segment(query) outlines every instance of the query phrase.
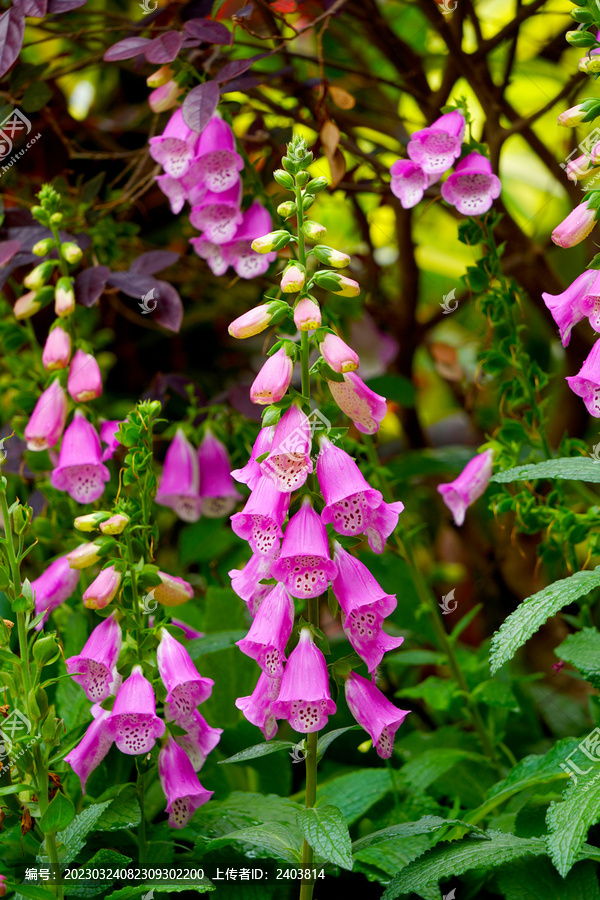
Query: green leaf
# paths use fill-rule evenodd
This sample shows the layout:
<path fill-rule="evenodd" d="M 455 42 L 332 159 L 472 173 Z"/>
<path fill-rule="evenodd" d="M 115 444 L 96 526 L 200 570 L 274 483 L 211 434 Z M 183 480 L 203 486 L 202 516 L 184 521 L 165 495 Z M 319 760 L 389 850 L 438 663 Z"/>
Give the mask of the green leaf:
<path fill-rule="evenodd" d="M 480 754 L 453 748 L 434 748 L 425 751 L 415 758 L 406 763 L 402 768 L 400 774 L 402 782 L 410 786 L 413 791 L 424 791 L 439 778 L 459 763 L 467 762 L 490 765 L 489 761 Z"/>
<path fill-rule="evenodd" d="M 571 752 L 577 748 L 580 742 L 579 738 L 568 737 L 560 740 L 545 754 L 541 755 L 532 754 L 520 760 L 505 779 L 496 783 L 489 791 L 485 806 L 489 805 L 489 798 L 507 799 L 520 791 L 539 785 L 547 784 L 557 779 L 565 779 L 569 777 L 559 766 Z"/>
<path fill-rule="evenodd" d="M 406 377 L 394 374 L 386 374 L 369 379 L 367 384 L 369 388 L 404 407 L 413 407 L 415 404 L 415 396 L 416 392 L 414 384 Z"/>
<path fill-rule="evenodd" d="M 234 646 L 236 641 L 240 640 L 246 635 L 247 631 L 241 630 L 230 630 L 207 635 L 201 638 L 196 638 L 190 641 L 186 647 L 192 659 L 197 659 L 202 656 L 207 654 L 216 652 Z"/>
<path fill-rule="evenodd" d="M 167 882 L 148 882 L 142 885 L 138 884 L 132 884 L 108 895 L 104 900 L 132 900 L 132 898 L 148 894 L 152 891 L 158 891 L 175 893 L 190 892 L 202 893 L 214 891 L 217 888 L 206 878 L 201 882 L 196 880 L 193 885 Z"/>
<path fill-rule="evenodd" d="M 136 786 L 132 784 L 112 786 L 98 798 L 98 803 L 112 798 L 111 804 L 96 826 L 98 831 L 115 831 L 127 828 L 137 827 L 141 820 L 141 816 Z"/>
<path fill-rule="evenodd" d="M 391 776 L 387 769 L 362 769 L 334 779 L 319 786 L 317 790 L 317 801 L 319 806 L 332 805 L 340 809 L 349 825 L 356 821 L 373 805 L 385 796 L 391 788 Z"/>
<path fill-rule="evenodd" d="M 220 765 L 240 762 L 264 756 L 284 749 L 288 750 L 296 745 L 291 742 L 285 741 L 272 741 L 256 745 L 239 752 L 224 760 L 220 760 L 218 764 Z"/>
<path fill-rule="evenodd" d="M 515 467 L 499 472 L 492 476 L 491 481 L 498 483 L 507 483 L 522 480 L 529 480 L 547 478 L 555 478 L 600 483 L 600 461 L 589 457 L 569 457 L 548 460 L 538 463 Z"/>
<path fill-rule="evenodd" d="M 290 828 L 276 823 L 269 824 L 254 826 L 231 832 L 224 836 L 211 841 L 206 848 L 208 852 L 232 844 L 239 844 L 243 847 L 250 848 L 252 857 L 272 857 L 297 865 L 302 859 L 301 849 L 302 841 L 299 834 Z"/>
<path fill-rule="evenodd" d="M 116 879 L 103 880 L 82 878 L 75 875 L 72 881 L 65 882 L 64 889 L 65 896 L 92 897 L 105 892 L 107 887 L 111 886 Z M 125 868 L 132 862 L 132 858 L 121 854 L 112 849 L 102 848 L 87 862 L 80 867 L 84 870 L 98 868 L 112 869 Z M 77 872 L 77 868 L 71 871 Z"/>
<path fill-rule="evenodd" d="M 75 808 L 71 800 L 59 790 L 49 804 L 40 820 L 40 827 L 45 832 L 50 832 L 63 831 L 73 820 L 75 816 Z"/>
<path fill-rule="evenodd" d="M 27 112 L 37 112 L 45 106 L 53 96 L 53 92 L 47 82 L 43 81 L 37 81 L 28 86 L 23 96 L 21 103 L 22 108 Z"/>
<path fill-rule="evenodd" d="M 456 819 L 445 819 L 438 816 L 427 815 L 414 822 L 405 822 L 376 831 L 360 839 L 353 842 L 352 847 L 353 853 L 357 853 L 367 848 L 398 837 L 409 837 L 433 832 L 445 826 L 459 826 L 485 834 L 481 829 L 462 820 Z"/>
<path fill-rule="evenodd" d="M 212 801 L 198 809 L 188 826 L 199 838 L 196 850 L 203 851 L 208 840 L 222 836 L 230 832 L 253 826 L 264 825 L 270 821 L 296 828 L 296 813 L 302 806 L 281 796 L 272 794 L 266 795 L 244 791 L 233 792 L 225 801 Z"/>
<path fill-rule="evenodd" d="M 12 794 L 19 793 L 22 791 L 28 791 L 32 793 L 35 791 L 35 788 L 30 785 L 22 783 L 17 784 L 13 784 L 7 785 L 0 787 L 0 796 L 4 796 Z"/>
<path fill-rule="evenodd" d="M 336 729 L 319 737 L 317 744 L 317 763 L 321 760 L 324 754 L 331 743 L 344 733 L 355 730 L 360 730 L 361 726 L 357 725 L 354 725 Z"/>
<path fill-rule="evenodd" d="M 490 679 L 479 683 L 472 692 L 471 697 L 478 702 L 484 703 L 488 706 L 519 712 L 519 704 L 513 692 L 508 685 L 503 682 L 494 679 Z"/>
<path fill-rule="evenodd" d="M 561 875 L 565 877 L 576 861 L 590 827 L 600 821 L 600 781 L 592 770 L 588 777 L 578 775 L 575 783 L 572 779 L 566 790 L 562 802 L 553 802 L 548 809 L 546 820 L 550 834 L 548 838 L 548 850 L 554 864 Z"/>
<path fill-rule="evenodd" d="M 600 632 L 595 628 L 585 628 L 581 631 L 568 636 L 554 651 L 557 657 L 573 665 L 586 677 L 595 676 L 600 676 Z"/>
<path fill-rule="evenodd" d="M 96 828 L 97 824 L 112 801 L 107 801 L 102 803 L 93 804 L 79 813 L 65 829 L 57 834 L 58 852 L 61 866 L 66 866 L 73 860 L 85 845 L 87 835 Z"/>
<path fill-rule="evenodd" d="M 47 888 L 35 885 L 24 885 L 22 884 L 18 886 L 18 890 L 15 896 L 14 900 L 19 900 L 19 898 L 25 898 L 25 900 L 56 900 L 56 895 Z"/>
<path fill-rule="evenodd" d="M 549 859 L 543 858 L 519 861 L 510 865 L 498 874 L 498 884 L 506 900 L 544 900 L 555 898 L 562 900 L 600 900 L 600 890 L 598 884 L 596 863 L 590 862 L 583 862 L 575 866 L 564 880 L 553 867 Z"/>
<path fill-rule="evenodd" d="M 321 806 L 317 808 L 310 808 L 300 811 L 297 815 L 297 822 L 308 844 L 322 857 L 343 868 L 351 870 L 353 866 L 350 835 L 345 819 L 341 811 L 335 806 Z"/>
<path fill-rule="evenodd" d="M 517 650 L 536 632 L 547 619 L 556 614 L 559 610 L 585 595 L 600 584 L 600 566 L 593 570 L 577 572 L 566 578 L 555 582 L 525 600 L 505 621 L 492 638 L 490 657 L 492 675 L 506 662 L 512 658 Z"/>
<path fill-rule="evenodd" d="M 450 846 L 442 844 L 427 852 L 400 871 L 393 879 L 382 896 L 381 900 L 395 900 L 400 896 L 420 891 L 445 878 L 458 876 L 472 869 L 486 869 L 512 862 L 526 855 L 546 855 L 545 841 L 540 838 L 520 838 L 508 833 L 496 831 L 487 831 L 488 840 L 475 839 L 470 837 L 454 842 Z"/>
<path fill-rule="evenodd" d="M 454 701 L 459 695 L 459 690 L 457 684 L 453 681 L 435 676 L 429 676 L 419 684 L 412 687 L 405 688 L 397 692 L 394 696 L 412 699 L 421 699 L 434 710 L 444 711 L 448 711 Z"/>

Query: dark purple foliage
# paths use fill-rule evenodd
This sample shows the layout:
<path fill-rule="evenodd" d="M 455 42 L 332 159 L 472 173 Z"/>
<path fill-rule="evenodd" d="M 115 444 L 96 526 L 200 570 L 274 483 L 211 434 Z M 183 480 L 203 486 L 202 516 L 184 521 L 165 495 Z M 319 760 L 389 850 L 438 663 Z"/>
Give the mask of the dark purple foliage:
<path fill-rule="evenodd" d="M 21 242 L 18 240 L 10 240 L 0 243 L 0 266 L 3 266 L 12 259 L 21 247 Z"/>
<path fill-rule="evenodd" d="M 4 76 L 18 57 L 22 46 L 25 25 L 24 14 L 18 7 L 12 7 L 0 16 L 0 77 Z"/>
<path fill-rule="evenodd" d="M 203 42 L 214 44 L 226 45 L 230 43 L 232 36 L 226 27 L 221 23 L 213 21 L 209 19 L 191 19 L 185 23 L 184 32 L 192 37 L 196 38 Z"/>
<path fill-rule="evenodd" d="M 179 258 L 180 254 L 173 251 L 163 250 L 156 250 L 144 253 L 135 259 L 130 266 L 130 271 L 144 275 L 152 275 L 174 264 Z"/>
<path fill-rule="evenodd" d="M 185 122 L 190 128 L 199 133 L 203 131 L 214 114 L 217 108 L 220 97 L 220 91 L 218 85 L 213 81 L 207 81 L 191 90 L 185 98 L 182 109 Z"/>
<path fill-rule="evenodd" d="M 74 286 L 76 301 L 80 304 L 86 307 L 91 307 L 98 301 L 103 292 L 110 274 L 110 271 L 107 266 L 99 265 L 84 270 L 77 275 L 75 279 Z"/>
<path fill-rule="evenodd" d="M 152 43 L 151 39 L 139 37 L 130 37 L 116 43 L 105 52 L 104 57 L 104 61 L 113 61 L 129 59 L 144 54 L 146 47 Z"/>
<path fill-rule="evenodd" d="M 177 56 L 181 48 L 182 42 L 182 35 L 175 31 L 169 31 L 152 40 L 150 44 L 145 50 L 145 55 L 148 62 L 160 65 L 166 64 L 174 60 Z"/>

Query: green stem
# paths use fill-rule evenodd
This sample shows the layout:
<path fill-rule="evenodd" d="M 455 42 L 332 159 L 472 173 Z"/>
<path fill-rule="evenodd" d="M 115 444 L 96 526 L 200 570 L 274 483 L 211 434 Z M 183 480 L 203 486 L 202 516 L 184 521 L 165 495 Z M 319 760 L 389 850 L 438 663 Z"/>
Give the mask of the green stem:
<path fill-rule="evenodd" d="M 140 809 L 140 822 L 138 828 L 139 866 L 142 868 L 146 866 L 147 858 L 145 814 L 145 775 L 138 772 L 137 787 L 137 792 Z"/>
<path fill-rule="evenodd" d="M 133 612 L 136 623 L 136 632 L 137 652 L 138 662 L 142 664 L 142 647 L 144 627 L 144 615 L 139 602 L 137 583 L 137 574 L 135 568 L 133 550 L 130 532 L 126 529 L 125 534 L 132 594 Z"/>

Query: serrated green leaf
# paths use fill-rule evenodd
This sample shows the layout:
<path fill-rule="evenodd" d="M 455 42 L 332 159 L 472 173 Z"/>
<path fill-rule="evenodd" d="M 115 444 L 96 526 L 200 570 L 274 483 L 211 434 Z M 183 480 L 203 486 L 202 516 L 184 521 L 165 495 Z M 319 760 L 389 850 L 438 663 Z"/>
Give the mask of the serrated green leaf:
<path fill-rule="evenodd" d="M 573 665 L 586 676 L 600 676 L 600 632 L 594 628 L 585 628 L 581 631 L 570 635 L 553 651 L 557 657 Z"/>
<path fill-rule="evenodd" d="M 567 737 L 560 740 L 545 754 L 541 755 L 532 754 L 520 760 L 504 780 L 496 783 L 489 791 L 489 798 L 500 798 L 507 799 L 520 791 L 538 785 L 545 784 L 560 778 L 564 780 L 569 777 L 560 767 L 560 763 L 564 763 L 566 757 L 577 748 L 580 742 L 580 738 Z"/>
<path fill-rule="evenodd" d="M 557 873 L 549 859 L 537 858 L 513 863 L 498 874 L 498 884 L 506 900 L 549 900 L 554 897 L 564 900 L 600 900 L 600 892 L 597 876 L 597 866 L 591 862 L 583 862 L 576 865 L 564 879 Z"/>
<path fill-rule="evenodd" d="M 295 830 L 277 823 L 270 823 L 266 825 L 255 826 L 228 833 L 223 837 L 210 841 L 206 849 L 210 851 L 232 844 L 238 844 L 244 847 L 252 848 L 252 857 L 271 857 L 295 864 L 299 863 L 302 858 L 301 849 L 302 841 L 300 835 Z"/>
<path fill-rule="evenodd" d="M 358 819 L 374 804 L 384 797 L 391 790 L 391 777 L 388 769 L 368 769 L 354 772 L 336 778 L 319 786 L 317 790 L 317 801 L 319 806 L 326 805 L 333 805 L 341 810 L 349 826 Z"/>
<path fill-rule="evenodd" d="M 406 763 L 402 768 L 400 774 L 402 782 L 410 787 L 412 791 L 423 791 L 457 764 L 463 762 L 469 762 L 491 766 L 490 762 L 480 754 L 453 748 L 433 748 L 425 751 L 415 758 Z"/>
<path fill-rule="evenodd" d="M 493 679 L 489 679 L 478 684 L 472 692 L 471 696 L 475 701 L 486 704 L 488 706 L 515 711 L 519 711 L 519 704 L 513 692 L 508 685 L 503 682 Z"/>
<path fill-rule="evenodd" d="M 358 853 L 367 848 L 398 837 L 407 837 L 431 833 L 446 826 L 459 826 L 485 834 L 478 827 L 458 819 L 447 819 L 437 816 L 428 815 L 415 822 L 405 822 L 376 831 L 352 843 L 352 853 Z"/>
<path fill-rule="evenodd" d="M 23 791 L 35 792 L 35 788 L 28 784 L 21 783 L 15 784 L 7 785 L 0 787 L 0 796 L 4 796 L 22 792 Z"/>
<path fill-rule="evenodd" d="M 316 808 L 308 808 L 297 813 L 297 823 L 309 845 L 324 859 L 349 870 L 353 869 L 353 863 L 349 830 L 342 812 L 335 806 L 320 806 Z"/>
<path fill-rule="evenodd" d="M 50 832 L 63 831 L 73 820 L 75 816 L 75 808 L 71 800 L 59 790 L 49 804 L 40 820 L 40 826 L 44 832 Z"/>
<path fill-rule="evenodd" d="M 106 896 L 103 900 L 132 900 L 132 898 L 147 894 L 151 891 L 160 891 L 165 892 L 165 897 L 170 893 L 181 893 L 185 891 L 191 892 L 192 890 L 197 893 L 203 893 L 216 890 L 215 885 L 205 878 L 202 882 L 196 881 L 193 885 L 187 884 L 188 885 L 166 882 L 148 882 L 142 885 L 130 885 Z"/>
<path fill-rule="evenodd" d="M 505 621 L 492 638 L 490 657 L 492 675 L 506 662 L 512 658 L 517 650 L 552 616 L 556 614 L 559 610 L 585 595 L 600 584 L 600 566 L 593 570 L 577 572 L 570 576 L 555 582 L 524 600 L 521 604 Z"/>
<path fill-rule="evenodd" d="M 395 696 L 413 699 L 421 699 L 434 710 L 444 711 L 448 711 L 459 694 L 459 690 L 458 686 L 454 681 L 447 679 L 443 679 L 436 676 L 429 676 L 419 684 L 401 690 L 396 692 Z"/>
<path fill-rule="evenodd" d="M 301 808 L 299 804 L 275 794 L 266 795 L 244 791 L 233 792 L 225 801 L 212 801 L 199 809 L 187 827 L 199 836 L 197 850 L 203 850 L 208 839 L 220 837 L 232 831 L 238 831 L 244 828 L 274 822 L 295 827 L 296 823 L 296 812 Z"/>
<path fill-rule="evenodd" d="M 336 729 L 319 737 L 317 744 L 317 762 L 319 762 L 322 758 L 327 749 L 338 737 L 347 732 L 355 730 L 360 730 L 361 726 L 357 725 L 354 725 Z"/>
<path fill-rule="evenodd" d="M 64 892 L 66 896 L 84 897 L 93 897 L 106 892 L 107 887 L 110 887 L 115 879 L 101 881 L 97 879 L 85 879 L 76 876 L 71 880 L 65 881 Z M 126 868 L 132 861 L 131 857 L 125 856 L 112 849 L 102 848 L 87 862 L 80 867 L 84 870 L 97 868 L 113 869 Z"/>
<path fill-rule="evenodd" d="M 115 831 L 126 828 L 135 828 L 140 822 L 141 816 L 136 786 L 132 784 L 114 786 L 107 790 L 98 799 L 98 803 L 112 798 L 112 802 L 96 826 L 98 831 Z"/>
<path fill-rule="evenodd" d="M 23 900 L 55 900 L 56 895 L 47 888 L 35 885 L 19 885 L 14 900 L 19 900 L 19 898 L 23 898 Z"/>
<path fill-rule="evenodd" d="M 76 816 L 68 827 L 57 834 L 58 853 L 61 866 L 66 866 L 73 860 L 85 845 L 87 835 L 94 829 L 108 807 L 112 801 L 107 801 L 89 806 Z M 45 861 L 38 858 L 38 864 Z"/>
<path fill-rule="evenodd" d="M 592 772 L 587 776 L 577 776 L 577 782 L 571 780 L 561 802 L 554 802 L 549 806 L 546 818 L 549 831 L 548 842 L 548 851 L 559 873 L 565 877 L 576 861 L 590 827 L 600 821 L 600 782 L 592 767 Z"/>
<path fill-rule="evenodd" d="M 492 476 L 491 481 L 498 483 L 507 483 L 522 480 L 530 480 L 546 478 L 553 478 L 579 480 L 589 482 L 600 483 L 600 461 L 587 457 L 569 457 L 548 460 L 538 463 L 515 467 L 499 472 Z"/>
<path fill-rule="evenodd" d="M 292 742 L 284 741 L 272 741 L 256 745 L 239 752 L 224 760 L 219 761 L 219 765 L 242 762 L 274 753 L 284 749 L 289 750 L 295 746 Z"/>

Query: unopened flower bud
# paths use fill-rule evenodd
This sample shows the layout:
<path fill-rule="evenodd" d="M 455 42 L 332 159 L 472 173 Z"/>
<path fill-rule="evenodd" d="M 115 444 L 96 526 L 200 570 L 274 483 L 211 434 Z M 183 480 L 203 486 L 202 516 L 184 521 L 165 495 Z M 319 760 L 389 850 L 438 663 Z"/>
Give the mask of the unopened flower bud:
<path fill-rule="evenodd" d="M 283 229 L 275 231 L 254 239 L 251 245 L 252 249 L 256 252 L 263 254 L 281 249 L 289 243 L 291 236 L 288 231 Z"/>
<path fill-rule="evenodd" d="M 579 104 L 566 110 L 558 116 L 557 121 L 560 126 L 567 127 L 575 127 L 583 122 L 590 122 L 600 114 L 600 100 L 588 99 Z"/>
<path fill-rule="evenodd" d="M 36 291 L 30 291 L 22 296 L 15 302 L 13 310 L 15 316 L 18 320 L 29 318 L 39 311 L 41 304 L 36 300 Z"/>
<path fill-rule="evenodd" d="M 305 188 L 305 192 L 309 194 L 315 194 L 327 188 L 329 183 L 327 178 L 321 176 L 313 179 L 309 181 Z"/>
<path fill-rule="evenodd" d="M 73 569 L 82 569 L 90 566 L 99 561 L 101 557 L 106 555 L 113 551 L 116 546 L 116 542 L 113 537 L 103 536 L 92 542 L 81 545 L 66 555 L 69 562 L 69 566 Z"/>
<path fill-rule="evenodd" d="M 32 511 L 31 507 L 26 507 L 19 505 L 14 511 L 13 516 L 14 530 L 17 535 L 21 535 L 25 533 L 29 527 L 31 521 Z"/>
<path fill-rule="evenodd" d="M 343 374 L 358 369 L 360 362 L 359 358 L 355 351 L 351 348 L 340 338 L 336 335 L 328 333 L 319 345 L 320 351 L 325 361 L 333 370 L 339 374 Z"/>
<path fill-rule="evenodd" d="M 53 238 L 47 238 L 39 241 L 33 246 L 32 251 L 34 255 L 39 256 L 45 256 L 49 254 L 56 246 L 55 242 Z"/>
<path fill-rule="evenodd" d="M 175 73 L 168 65 L 164 65 L 149 76 L 146 80 L 148 87 L 154 88 L 162 86 L 171 80 Z"/>
<path fill-rule="evenodd" d="M 317 272 L 314 277 L 315 284 L 325 289 L 336 293 L 342 296 L 357 296 L 360 292 L 360 285 L 355 281 L 339 274 L 336 272 Z"/>
<path fill-rule="evenodd" d="M 56 264 L 56 262 L 47 260 L 39 264 L 24 278 L 23 283 L 26 288 L 33 290 L 39 290 L 45 285 L 51 275 Z"/>
<path fill-rule="evenodd" d="M 297 213 L 297 207 L 295 202 L 290 200 L 282 203 L 277 207 L 277 213 L 286 219 L 289 218 Z"/>
<path fill-rule="evenodd" d="M 287 313 L 289 309 L 288 304 L 281 301 L 272 301 L 272 302 L 255 307 L 233 321 L 230 325 L 228 330 L 230 335 L 238 339 L 248 338 L 260 333 L 268 327 L 273 321 L 276 315 L 279 321 L 280 313 Z"/>
<path fill-rule="evenodd" d="M 593 15 L 590 10 L 585 7 L 576 7 L 570 11 L 571 17 L 577 22 L 585 24 L 589 24 L 593 22 Z"/>
<path fill-rule="evenodd" d="M 289 157 L 285 156 L 282 159 L 282 165 L 286 172 L 290 173 L 294 175 L 299 171 L 300 167 L 298 163 L 292 160 Z"/>
<path fill-rule="evenodd" d="M 58 225 L 62 223 L 64 218 L 62 213 L 60 212 L 55 212 L 51 214 L 50 218 L 50 222 L 53 224 Z"/>
<path fill-rule="evenodd" d="M 69 364 L 71 353 L 71 339 L 69 334 L 62 327 L 57 326 L 50 331 L 46 340 L 42 356 L 43 367 L 49 371 L 65 368 Z"/>
<path fill-rule="evenodd" d="M 160 584 L 151 590 L 155 600 L 165 606 L 175 606 L 183 604 L 193 598 L 194 594 L 192 586 L 185 580 L 158 570 L 158 576 L 161 580 Z"/>
<path fill-rule="evenodd" d="M 156 88 L 149 96 L 148 100 L 150 108 L 153 112 L 158 113 L 171 109 L 176 104 L 179 97 L 185 91 L 173 80 L 170 81 Z"/>
<path fill-rule="evenodd" d="M 293 177 L 289 173 L 282 169 L 278 169 L 273 172 L 274 180 L 281 186 L 287 189 L 292 190 L 294 187 L 294 181 Z"/>
<path fill-rule="evenodd" d="M 592 46 L 597 43 L 595 35 L 588 31 L 573 30 L 575 31 L 568 31 L 565 36 L 567 42 L 573 46 L 582 47 L 587 47 Z"/>
<path fill-rule="evenodd" d="M 578 64 L 579 71 L 589 74 L 596 74 L 600 72 L 600 55 L 582 57 L 579 61 L 579 66 Z"/>
<path fill-rule="evenodd" d="M 36 663 L 41 668 L 53 662 L 60 655 L 60 651 L 56 641 L 56 634 L 49 634 L 38 637 L 33 646 L 33 656 Z"/>
<path fill-rule="evenodd" d="M 103 534 L 113 535 L 122 533 L 129 522 L 129 516 L 121 513 L 116 513 L 106 520 L 100 523 L 100 529 Z"/>
<path fill-rule="evenodd" d="M 303 212 L 307 211 L 314 204 L 315 198 L 312 194 L 304 194 L 302 201 Z"/>
<path fill-rule="evenodd" d="M 110 565 L 103 569 L 86 590 L 83 595 L 83 602 L 85 607 L 89 609 L 102 609 L 108 605 L 115 597 L 120 586 L 122 577 L 121 573 L 116 569 L 114 565 Z"/>
<path fill-rule="evenodd" d="M 73 265 L 80 262 L 83 254 L 81 249 L 75 242 L 67 242 L 62 245 L 62 254 L 65 260 L 71 265 Z"/>
<path fill-rule="evenodd" d="M 324 264 L 333 266 L 335 268 L 343 268 L 349 265 L 350 261 L 350 257 L 346 254 L 324 245 L 318 245 L 313 248 L 313 251 L 317 259 Z"/>
<path fill-rule="evenodd" d="M 305 268 L 298 263 L 294 263 L 287 267 L 281 280 L 281 288 L 284 293 L 294 293 L 299 291 L 303 288 L 305 281 Z"/>
<path fill-rule="evenodd" d="M 73 282 L 69 277 L 63 276 L 58 280 L 55 291 L 55 312 L 57 316 L 63 318 L 72 314 L 75 308 L 75 296 L 73 288 Z"/>
<path fill-rule="evenodd" d="M 314 241 L 319 240 L 326 236 L 327 230 L 323 225 L 312 220 L 304 220 L 302 227 L 303 231 L 307 239 Z"/>
<path fill-rule="evenodd" d="M 311 297 L 305 296 L 300 299 L 296 305 L 294 311 L 294 323 L 299 331 L 310 331 L 319 327 L 322 321 L 320 307 Z"/>
<path fill-rule="evenodd" d="M 74 527 L 78 530 L 84 532 L 90 532 L 98 529 L 101 523 L 110 518 L 110 514 L 106 511 L 98 511 L 96 512 L 76 517 L 74 521 Z"/>
<path fill-rule="evenodd" d="M 296 183 L 301 189 L 305 186 L 310 179 L 309 173 L 305 171 L 300 171 L 296 177 Z"/>

